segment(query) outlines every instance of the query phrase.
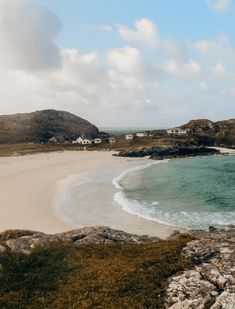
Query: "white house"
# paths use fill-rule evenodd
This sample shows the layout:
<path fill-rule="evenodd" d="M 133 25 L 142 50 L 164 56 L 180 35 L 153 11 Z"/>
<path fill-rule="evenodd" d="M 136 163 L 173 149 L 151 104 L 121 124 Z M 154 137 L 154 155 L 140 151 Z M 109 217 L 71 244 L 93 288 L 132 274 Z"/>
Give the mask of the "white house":
<path fill-rule="evenodd" d="M 92 140 L 87 139 L 83 137 L 78 137 L 76 140 L 72 141 L 72 144 L 78 144 L 87 145 L 92 144 Z"/>
<path fill-rule="evenodd" d="M 186 130 L 184 130 L 180 128 L 175 128 L 171 129 L 168 129 L 167 132 L 168 134 L 181 135 L 185 135 L 189 132 Z"/>
<path fill-rule="evenodd" d="M 146 132 L 137 132 L 136 135 L 138 137 L 147 137 L 148 135 L 148 133 Z"/>
<path fill-rule="evenodd" d="M 133 140 L 134 137 L 133 134 L 127 134 L 126 136 L 126 140 Z"/>
<path fill-rule="evenodd" d="M 97 138 L 95 139 L 94 140 L 94 144 L 101 144 L 102 143 L 102 139 L 101 138 Z"/>
<path fill-rule="evenodd" d="M 52 137 L 47 141 L 50 143 L 57 143 L 58 142 L 56 138 L 54 136 Z"/>
<path fill-rule="evenodd" d="M 116 138 L 114 137 L 109 137 L 109 143 L 111 144 L 116 143 Z"/>
<path fill-rule="evenodd" d="M 83 138 L 82 137 L 78 137 L 77 139 L 72 141 L 72 144 L 82 144 Z"/>
<path fill-rule="evenodd" d="M 92 144 L 92 140 L 87 139 L 83 139 L 82 144 L 83 145 L 88 145 Z"/>

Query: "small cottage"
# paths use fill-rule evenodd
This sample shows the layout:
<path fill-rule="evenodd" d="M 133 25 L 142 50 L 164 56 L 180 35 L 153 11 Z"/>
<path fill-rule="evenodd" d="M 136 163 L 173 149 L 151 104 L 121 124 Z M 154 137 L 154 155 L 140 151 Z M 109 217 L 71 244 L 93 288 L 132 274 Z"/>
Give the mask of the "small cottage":
<path fill-rule="evenodd" d="M 72 141 L 72 144 L 76 144 L 87 145 L 92 144 L 92 140 L 87 139 L 83 137 L 78 137 L 76 140 Z"/>
<path fill-rule="evenodd" d="M 94 144 L 101 144 L 102 143 L 102 139 L 100 138 L 95 138 L 94 140 Z"/>
<path fill-rule="evenodd" d="M 52 137 L 48 140 L 48 143 L 57 143 L 58 141 L 54 136 Z"/>
<path fill-rule="evenodd" d="M 114 137 L 109 137 L 109 143 L 112 144 L 116 143 L 116 138 Z"/>
<path fill-rule="evenodd" d="M 179 135 L 186 135 L 188 133 L 187 130 L 184 130 L 180 128 L 175 128 L 171 129 L 168 129 L 167 132 L 168 134 Z"/>
<path fill-rule="evenodd" d="M 134 136 L 133 134 L 127 134 L 126 136 L 126 140 L 133 140 Z"/>
<path fill-rule="evenodd" d="M 148 135 L 148 133 L 146 132 L 137 132 L 136 135 L 138 137 L 147 137 Z"/>
<path fill-rule="evenodd" d="M 82 137 L 78 137 L 77 139 L 72 141 L 72 144 L 82 144 L 83 138 Z"/>
<path fill-rule="evenodd" d="M 87 139 L 83 139 L 82 144 L 83 145 L 88 145 L 92 144 L 92 140 Z"/>

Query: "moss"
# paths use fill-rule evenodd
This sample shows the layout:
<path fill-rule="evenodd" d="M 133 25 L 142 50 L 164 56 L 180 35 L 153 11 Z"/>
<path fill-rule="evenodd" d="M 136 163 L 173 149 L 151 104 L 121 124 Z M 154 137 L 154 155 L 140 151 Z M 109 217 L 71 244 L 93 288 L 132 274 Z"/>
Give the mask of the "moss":
<path fill-rule="evenodd" d="M 25 230 L 8 230 L 2 233 L 0 233 L 0 242 L 4 242 L 11 239 L 15 239 L 23 236 L 29 236 L 34 234 L 36 232 Z"/>
<path fill-rule="evenodd" d="M 51 244 L 44 248 L 38 248 L 29 255 L 7 252 L 0 256 L 0 262 L 3 266 L 4 270 L 0 288 L 0 309 L 53 308 L 57 309 L 68 308 L 105 308 L 110 309 L 115 308 L 138 308 L 163 308 L 167 279 L 172 275 L 190 266 L 189 261 L 181 257 L 181 250 L 191 238 L 187 236 L 180 236 L 172 240 L 148 244 L 123 244 L 97 245 L 93 244 L 76 246 L 71 244 Z"/>

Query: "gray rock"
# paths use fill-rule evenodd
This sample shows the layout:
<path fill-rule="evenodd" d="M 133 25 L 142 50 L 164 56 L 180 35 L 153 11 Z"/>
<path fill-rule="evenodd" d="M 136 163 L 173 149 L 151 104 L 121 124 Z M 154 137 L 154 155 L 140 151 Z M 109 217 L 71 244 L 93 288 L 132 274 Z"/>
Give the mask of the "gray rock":
<path fill-rule="evenodd" d="M 88 227 L 67 232 L 56 235 L 61 239 L 66 242 L 77 244 L 82 243 L 139 243 L 148 243 L 152 242 L 159 241 L 159 237 L 149 237 L 145 235 L 141 236 L 132 234 L 119 230 L 112 229 L 108 227 L 99 227 Z"/>
<path fill-rule="evenodd" d="M 189 258 L 194 266 L 192 270 L 188 270 L 179 275 L 174 276 L 169 280 L 166 301 L 166 308 L 176 309 L 177 308 L 194 308 L 235 309 L 235 233 L 234 229 L 224 230 L 210 229 L 209 233 L 205 231 L 195 231 L 191 233 L 196 239 L 188 243 L 184 249 L 182 254 L 186 257 Z"/>
<path fill-rule="evenodd" d="M 51 235 L 38 232 L 33 233 L 32 235 L 22 236 L 14 239 L 10 239 L 5 242 L 6 246 L 13 252 L 19 252 L 29 254 L 34 248 L 38 246 L 42 246 L 46 245 L 51 242 L 57 242 L 62 241 L 67 243 L 71 243 L 76 245 L 80 244 L 97 243 L 95 244 L 126 243 L 149 243 L 159 241 L 159 237 L 149 237 L 145 235 L 141 236 L 127 233 L 119 230 L 114 230 L 110 228 L 106 227 L 89 227 L 62 233 Z M 1 246 L 3 251 L 7 249 L 2 246 L 1 245 L 0 250 L 1 253 Z"/>
<path fill-rule="evenodd" d="M 231 293 L 224 291 L 217 299 L 213 306 L 212 304 L 212 306 L 211 309 L 234 309 L 235 307 L 235 293 Z"/>
<path fill-rule="evenodd" d="M 6 250 L 6 248 L 4 246 L 0 245 L 0 254 L 5 252 Z"/>
<path fill-rule="evenodd" d="M 211 282 L 221 289 L 223 289 L 227 281 L 227 279 L 221 275 L 216 266 L 215 266 L 211 264 L 203 264 L 203 266 L 199 268 L 199 270 L 203 277 L 207 279 L 210 283 Z"/>
<path fill-rule="evenodd" d="M 185 306 L 181 308 L 203 308 L 206 302 L 210 300 L 210 294 L 217 289 L 216 287 L 208 281 L 204 280 L 199 272 L 195 270 L 189 270 L 178 276 L 173 277 L 168 287 L 167 292 L 167 303 L 169 308 L 180 308 L 180 306 Z"/>
<path fill-rule="evenodd" d="M 30 253 L 35 247 L 39 246 L 43 246 L 51 242 L 55 242 L 60 240 L 59 239 L 58 237 L 54 235 L 49 235 L 42 233 L 39 233 L 39 232 L 29 236 L 23 236 L 15 239 L 11 239 L 6 241 L 6 246 L 7 244 L 8 248 L 14 252 L 20 252 L 26 254 L 30 254 Z"/>

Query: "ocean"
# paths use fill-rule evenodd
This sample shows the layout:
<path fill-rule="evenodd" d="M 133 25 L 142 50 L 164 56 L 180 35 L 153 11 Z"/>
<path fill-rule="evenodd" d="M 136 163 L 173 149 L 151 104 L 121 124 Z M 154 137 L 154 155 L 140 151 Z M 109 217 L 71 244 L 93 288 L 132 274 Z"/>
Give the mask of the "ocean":
<path fill-rule="evenodd" d="M 124 214 L 128 213 L 145 219 L 147 225 L 149 220 L 168 225 L 190 229 L 206 229 L 211 225 L 218 227 L 235 224 L 235 155 L 229 155 L 213 156 L 155 161 L 145 159 L 127 160 L 125 164 L 117 164 L 113 166 L 107 166 L 93 173 L 85 175 L 82 182 L 75 177 L 65 180 L 64 193 L 61 197 L 57 206 L 62 214 L 79 227 L 79 221 L 88 219 L 88 225 L 105 225 L 105 214 L 93 210 L 106 207 L 107 213 L 114 214 L 117 207 L 121 208 Z"/>

